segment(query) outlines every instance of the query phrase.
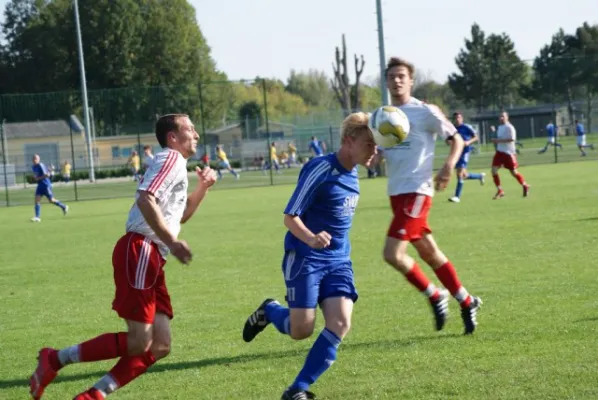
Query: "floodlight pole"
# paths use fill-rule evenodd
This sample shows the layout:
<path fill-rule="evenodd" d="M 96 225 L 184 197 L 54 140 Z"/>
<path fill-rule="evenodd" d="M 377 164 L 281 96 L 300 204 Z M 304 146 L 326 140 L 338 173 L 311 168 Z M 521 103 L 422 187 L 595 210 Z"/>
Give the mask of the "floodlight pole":
<path fill-rule="evenodd" d="M 383 16 L 381 0 L 376 0 L 377 17 L 378 35 L 379 54 L 380 70 L 380 81 L 381 97 L 382 105 L 388 105 L 388 91 L 386 86 L 385 71 L 385 67 L 386 61 L 384 39 L 383 20 Z"/>
<path fill-rule="evenodd" d="M 82 42 L 79 13 L 78 0 L 73 0 L 73 5 L 75 17 L 76 32 L 78 49 L 79 62 L 81 82 L 81 93 L 83 101 L 83 109 L 85 129 L 89 167 L 89 178 L 90 182 L 95 182 L 95 177 L 93 151 L 90 128 L 90 123 L 87 90 L 84 59 Z"/>

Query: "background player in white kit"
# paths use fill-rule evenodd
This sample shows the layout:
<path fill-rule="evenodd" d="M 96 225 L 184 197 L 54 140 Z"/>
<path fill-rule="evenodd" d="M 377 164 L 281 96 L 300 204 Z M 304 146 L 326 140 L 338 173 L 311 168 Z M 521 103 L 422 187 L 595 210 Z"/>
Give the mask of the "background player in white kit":
<path fill-rule="evenodd" d="M 98 361 L 119 358 L 117 364 L 89 390 L 76 396 L 74 400 L 102 399 L 142 374 L 159 359 L 169 355 L 171 342 L 170 323 L 173 313 L 163 269 L 166 257 L 169 252 L 185 265 L 191 261 L 191 252 L 186 242 L 177 239 L 181 226 L 192 217 L 209 189 L 216 181 L 216 173 L 208 167 L 197 170 L 198 184 L 194 191 L 188 195 L 187 159 L 195 153 L 199 137 L 189 117 L 183 114 L 172 114 L 161 117 L 156 124 L 156 137 L 163 150 L 155 155 L 154 161 L 139 183 L 135 202 L 130 211 L 126 226 L 126 234 L 120 238 L 114 249 L 112 257 L 116 290 L 112 308 L 126 321 L 128 332 L 106 333 L 80 344 L 59 350 L 44 348 L 39 352 L 38 365 L 30 381 L 30 391 L 33 399 L 40 399 L 47 385 L 51 383 L 61 368 L 72 363 Z"/>
<path fill-rule="evenodd" d="M 515 128 L 509 121 L 508 113 L 503 111 L 499 116 L 500 124 L 498 128 L 496 138 L 491 139 L 496 146 L 496 152 L 492 161 L 492 174 L 494 182 L 497 188 L 497 192 L 492 199 L 499 199 L 504 197 L 504 191 L 501 186 L 501 182 L 498 172 L 502 166 L 509 170 L 512 176 L 516 178 L 518 182 L 522 185 L 523 191 L 523 196 L 527 197 L 529 193 L 529 186 L 526 182 L 523 176 L 517 169 L 518 165 L 516 155 L 516 149 L 515 145 L 516 139 L 516 132 Z"/>
<path fill-rule="evenodd" d="M 413 244 L 419 255 L 434 271 L 437 277 L 461 305 L 461 312 L 466 334 L 472 334 L 477 325 L 476 316 L 482 301 L 477 297 L 471 296 L 461 284 L 452 264 L 438 247 L 431 234 L 432 232 L 428 224 L 428 214 L 431 206 L 434 190 L 445 190 L 463 148 L 463 140 L 455 128 L 436 106 L 428 105 L 412 97 L 411 92 L 414 81 L 414 66 L 407 61 L 397 58 L 391 58 L 387 64 L 386 73 L 387 86 L 392 98 L 392 104 L 400 108 L 408 117 L 410 124 L 410 131 L 405 141 L 399 145 L 383 151 L 387 162 L 388 190 L 394 217 L 388 231 L 384 251 L 384 260 L 404 275 L 411 284 L 428 297 L 434 313 L 437 330 L 442 330 L 448 314 L 448 294 L 446 290 L 437 288 L 426 276 L 415 261 L 406 253 L 409 243 Z M 450 152 L 442 168 L 434 180 L 434 188 L 432 178 L 436 135 L 441 135 L 450 145 Z"/>

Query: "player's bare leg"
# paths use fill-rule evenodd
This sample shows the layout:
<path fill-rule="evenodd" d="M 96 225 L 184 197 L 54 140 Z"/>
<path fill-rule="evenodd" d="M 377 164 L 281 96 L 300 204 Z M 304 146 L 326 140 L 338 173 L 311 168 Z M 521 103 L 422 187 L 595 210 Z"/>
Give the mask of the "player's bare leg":
<path fill-rule="evenodd" d="M 480 299 L 474 296 L 470 295 L 460 281 L 453 265 L 437 245 L 431 234 L 427 234 L 421 239 L 412 243 L 418 252 L 419 256 L 433 269 L 437 277 L 459 303 L 462 311 L 461 313 L 465 328 L 464 334 L 472 334 L 477 325 L 476 315 L 482 303 Z"/>
<path fill-rule="evenodd" d="M 442 330 L 446 322 L 448 315 L 448 291 L 437 288 L 427 277 L 416 262 L 406 252 L 410 241 L 395 239 L 397 238 L 387 237 L 384 249 L 383 255 L 386 262 L 402 274 L 415 287 L 428 298 L 434 315 L 436 330 Z"/>
<path fill-rule="evenodd" d="M 496 186 L 497 190 L 496 194 L 494 195 L 493 200 L 499 199 L 503 197 L 504 197 L 504 192 L 501 186 L 500 176 L 499 176 L 498 172 L 500 168 L 496 166 L 492 166 L 492 174 L 493 180 Z"/>
<path fill-rule="evenodd" d="M 325 327 L 316 340 L 306 359 L 305 364 L 293 383 L 282 395 L 281 400 L 308 400 L 316 397 L 307 389 L 336 361 L 336 352 L 342 340 L 348 333 L 350 329 L 353 306 L 353 301 L 346 297 L 332 297 L 324 299 L 320 305 L 325 319 Z M 305 334 L 313 332 L 315 317 L 315 309 L 311 320 L 311 314 L 305 314 L 302 310 L 297 313 L 296 320 L 309 322 L 298 333 L 301 337 Z M 293 316 L 291 312 L 291 328 L 293 325 Z M 314 365 L 320 366 L 314 369 Z"/>

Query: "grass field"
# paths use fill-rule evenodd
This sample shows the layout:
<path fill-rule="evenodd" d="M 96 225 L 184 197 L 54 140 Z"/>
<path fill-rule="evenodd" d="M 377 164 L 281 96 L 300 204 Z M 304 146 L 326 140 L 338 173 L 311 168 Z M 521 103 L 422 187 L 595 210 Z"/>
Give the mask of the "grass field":
<path fill-rule="evenodd" d="M 437 194 L 430 220 L 438 243 L 454 263 L 466 288 L 484 299 L 477 332 L 471 337 L 463 337 L 457 302 L 451 302 L 451 317 L 443 333 L 435 332 L 427 301 L 381 260 L 381 246 L 390 217 L 384 179 L 362 180 L 362 193 L 352 232 L 354 265 L 360 298 L 356 305 L 352 331 L 341 346 L 338 360 L 312 389 L 323 399 L 598 399 L 598 296 L 595 262 L 598 256 L 598 177 L 594 161 L 535 166 L 520 169 L 532 186 L 531 196 L 524 200 L 516 181 L 502 172 L 506 198 L 492 202 L 493 189 L 491 182 L 482 187 L 476 182 L 466 182 L 461 204 L 449 203 L 454 181 L 449 192 Z M 289 185 L 213 191 L 194 219 L 183 227 L 181 236 L 194 248 L 194 262 L 187 268 L 170 259 L 166 271 L 176 316 L 173 322 L 173 349 L 171 355 L 153 367 L 147 374 L 115 394 L 115 399 L 276 399 L 294 378 L 315 338 L 298 343 L 280 335 L 271 326 L 250 345 L 241 341 L 241 330 L 246 317 L 267 296 L 284 297 L 284 286 L 280 270 L 284 230 L 281 213 L 293 188 Z M 0 341 L 3 351 L 0 361 L 0 399 L 27 399 L 27 378 L 35 367 L 37 350 L 43 346 L 63 347 L 105 333 L 124 329 L 111 307 L 113 293 L 111 250 L 123 230 L 131 198 L 73 203 L 67 218 L 52 206 L 43 205 L 43 223 L 30 224 L 31 206 L 0 209 L 0 303 Z M 68 366 L 47 390 L 46 399 L 68 399 L 93 384 L 114 362 Z"/>

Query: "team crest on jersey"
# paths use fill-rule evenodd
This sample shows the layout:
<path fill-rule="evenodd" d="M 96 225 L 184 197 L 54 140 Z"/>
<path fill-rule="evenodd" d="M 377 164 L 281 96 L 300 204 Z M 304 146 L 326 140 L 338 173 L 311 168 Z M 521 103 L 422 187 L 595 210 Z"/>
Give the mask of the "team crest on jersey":
<path fill-rule="evenodd" d="M 342 216 L 353 216 L 355 212 L 358 203 L 359 197 L 359 195 L 354 195 L 350 196 L 346 196 L 343 205 Z"/>

